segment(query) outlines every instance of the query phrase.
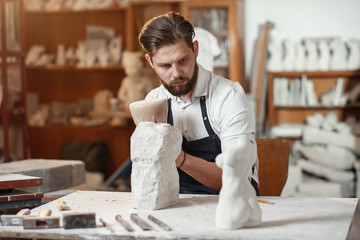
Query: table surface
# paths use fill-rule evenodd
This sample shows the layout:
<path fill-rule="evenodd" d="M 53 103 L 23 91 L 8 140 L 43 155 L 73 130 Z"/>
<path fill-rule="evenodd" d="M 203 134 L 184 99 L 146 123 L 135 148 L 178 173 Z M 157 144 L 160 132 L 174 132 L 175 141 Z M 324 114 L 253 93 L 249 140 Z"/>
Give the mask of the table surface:
<path fill-rule="evenodd" d="M 71 208 L 70 212 L 95 212 L 98 227 L 90 229 L 65 229 L 61 228 L 49 229 L 25 230 L 21 227 L 0 227 L 0 237 L 67 239 L 107 239 L 138 238 L 176 239 L 180 238 L 203 239 L 337 239 L 346 239 L 349 231 L 356 206 L 358 202 L 358 198 L 306 198 L 258 197 L 264 200 L 270 201 L 275 204 L 259 203 L 262 210 L 262 221 L 261 226 L 252 228 L 244 228 L 236 230 L 220 230 L 215 227 L 215 212 L 218 200 L 218 195 L 181 195 L 177 204 L 165 209 L 149 211 L 132 209 L 131 193 L 125 192 L 83 191 L 78 191 L 61 198 Z M 143 231 L 129 220 L 131 213 L 137 213 L 155 228 L 155 231 Z M 31 215 L 37 215 L 42 208 L 49 208 L 53 211 L 52 216 L 60 216 L 67 211 L 61 212 L 57 210 L 57 199 L 32 210 Z M 147 219 L 149 213 L 169 225 L 173 230 L 169 232 L 163 230 Z M 126 231 L 114 218 L 118 213 L 137 230 L 131 233 Z M 99 220 L 100 218 L 104 219 L 112 229 L 103 227 Z"/>

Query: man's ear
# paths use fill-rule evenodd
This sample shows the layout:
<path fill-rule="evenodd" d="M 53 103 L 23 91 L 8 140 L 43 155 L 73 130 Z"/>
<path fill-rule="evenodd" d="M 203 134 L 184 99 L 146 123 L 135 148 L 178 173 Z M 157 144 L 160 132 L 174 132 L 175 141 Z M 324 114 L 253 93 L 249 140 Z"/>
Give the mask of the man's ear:
<path fill-rule="evenodd" d="M 193 47 L 196 57 L 198 56 L 199 44 L 197 40 L 196 39 L 193 43 Z"/>
<path fill-rule="evenodd" d="M 145 54 L 145 57 L 148 62 L 152 68 L 154 68 L 151 57 L 147 54 Z"/>

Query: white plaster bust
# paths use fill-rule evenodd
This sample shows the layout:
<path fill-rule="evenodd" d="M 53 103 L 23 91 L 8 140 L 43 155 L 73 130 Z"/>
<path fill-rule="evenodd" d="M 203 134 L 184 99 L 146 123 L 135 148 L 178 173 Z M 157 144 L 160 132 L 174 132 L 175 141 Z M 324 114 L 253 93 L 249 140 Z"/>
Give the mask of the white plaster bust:
<path fill-rule="evenodd" d="M 94 111 L 97 112 L 101 112 L 105 111 L 110 110 L 110 99 L 113 98 L 113 94 L 110 90 L 104 89 L 97 92 L 94 97 Z"/>
<path fill-rule="evenodd" d="M 216 210 L 216 215 L 215 220 L 217 228 L 229 230 L 242 228 L 243 227 L 250 227 L 257 226 L 261 224 L 262 211 L 258 204 L 255 191 L 249 180 L 251 173 L 252 165 L 256 162 L 257 156 L 257 149 L 256 144 L 249 140 L 247 136 L 240 136 L 236 144 L 232 146 L 225 152 L 216 156 L 216 163 L 222 170 L 222 187 L 219 196 L 219 201 Z"/>
<path fill-rule="evenodd" d="M 148 100 L 143 100 L 134 102 L 130 104 L 129 108 L 133 119 L 136 125 L 140 122 L 153 122 L 153 116 L 154 116 L 157 122 L 160 123 L 166 123 L 167 121 L 167 114 L 168 110 L 167 103 L 166 99 L 150 99 Z"/>

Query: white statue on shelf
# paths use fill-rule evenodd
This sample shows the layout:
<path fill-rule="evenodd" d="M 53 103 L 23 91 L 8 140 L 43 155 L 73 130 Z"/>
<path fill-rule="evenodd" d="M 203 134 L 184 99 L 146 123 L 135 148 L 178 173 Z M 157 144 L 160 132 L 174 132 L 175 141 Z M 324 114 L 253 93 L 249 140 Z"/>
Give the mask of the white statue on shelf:
<path fill-rule="evenodd" d="M 97 113 L 106 111 L 110 110 L 111 106 L 110 105 L 110 99 L 114 97 L 113 93 L 109 90 L 107 89 L 103 89 L 98 91 L 97 91 L 94 97 L 94 112 L 98 112 Z"/>
<path fill-rule="evenodd" d="M 216 210 L 215 222 L 217 228 L 229 230 L 238 229 L 244 227 L 248 227 L 259 226 L 261 223 L 262 212 L 257 200 L 255 190 L 249 180 L 251 175 L 252 167 L 256 161 L 257 157 L 257 150 L 256 143 L 248 139 L 248 136 L 241 136 L 238 140 L 236 144 L 231 147 L 221 154 L 216 157 L 216 163 L 222 170 L 222 187 L 219 196 L 219 201 Z"/>
<path fill-rule="evenodd" d="M 39 11 L 43 9 L 44 7 L 44 2 L 41 0 L 27 0 L 22 2 L 24 2 L 25 9 L 28 11 Z"/>
<path fill-rule="evenodd" d="M 120 64 L 122 48 L 122 40 L 121 36 L 118 36 L 114 38 L 110 41 L 108 48 L 109 48 L 109 50 L 111 62 L 112 65 L 116 65 Z"/>
<path fill-rule="evenodd" d="M 347 66 L 346 62 L 347 50 L 345 44 L 339 39 L 335 39 L 330 43 L 331 51 L 332 49 L 332 54 L 330 64 L 330 69 L 333 70 L 345 70 Z"/>
<path fill-rule="evenodd" d="M 75 66 L 76 60 L 74 48 L 70 47 L 66 50 L 65 54 L 66 60 L 67 65 L 70 66 Z"/>
<path fill-rule="evenodd" d="M 56 11 L 60 10 L 63 3 L 63 0 L 50 0 L 46 3 L 45 8 L 45 10 L 50 11 Z"/>
<path fill-rule="evenodd" d="M 56 64 L 56 65 L 61 66 L 65 66 L 66 64 L 66 63 L 65 46 L 63 44 L 59 44 L 57 47 Z"/>
<path fill-rule="evenodd" d="M 319 51 L 320 55 L 319 60 L 319 70 L 322 71 L 328 71 L 330 68 L 330 47 L 327 41 L 328 40 L 320 40 L 319 43 Z"/>
<path fill-rule="evenodd" d="M 349 48 L 349 56 L 347 62 L 347 69 L 350 70 L 355 70 L 360 69 L 360 41 L 357 39 L 351 39 L 347 41 L 347 45 Z"/>
<path fill-rule="evenodd" d="M 72 6 L 72 9 L 75 10 L 82 10 L 87 8 L 87 0 L 76 0 Z"/>
<path fill-rule="evenodd" d="M 267 70 L 271 72 L 274 72 L 283 71 L 283 70 L 282 52 L 280 46 L 273 40 L 271 40 L 268 45 L 268 48 L 269 58 L 267 61 Z"/>
<path fill-rule="evenodd" d="M 45 47 L 42 45 L 33 45 L 29 50 L 26 56 L 25 61 L 26 66 L 31 66 L 35 65 L 36 61 L 40 58 L 41 55 L 45 53 Z"/>
<path fill-rule="evenodd" d="M 291 40 L 287 39 L 283 41 L 284 50 L 283 69 L 285 71 L 293 71 L 295 67 L 295 61 L 296 57 L 295 46 L 293 42 Z"/>
<path fill-rule="evenodd" d="M 101 67 L 107 67 L 109 65 L 110 59 L 110 55 L 106 48 L 103 46 L 101 47 L 99 47 L 96 52 L 98 62 Z"/>
<path fill-rule="evenodd" d="M 199 51 L 197 59 L 198 63 L 202 65 L 206 70 L 213 71 L 214 69 L 214 58 L 215 58 L 221 54 L 221 49 L 219 45 L 218 44 L 217 38 L 210 32 L 205 29 L 198 27 L 194 27 L 195 35 L 194 40 L 197 40 L 199 43 Z"/>
<path fill-rule="evenodd" d="M 318 70 L 319 58 L 317 50 L 316 42 L 312 40 L 305 40 L 305 46 L 307 54 L 305 69 L 307 71 L 316 71 Z"/>
<path fill-rule="evenodd" d="M 85 47 L 84 42 L 79 41 L 77 44 L 78 45 L 75 52 L 76 60 L 77 62 L 76 66 L 79 67 L 85 67 L 85 57 L 86 51 Z"/>
<path fill-rule="evenodd" d="M 295 48 L 296 54 L 294 70 L 297 71 L 303 71 L 305 70 L 306 60 L 306 53 L 304 45 L 300 41 L 296 43 L 295 44 Z"/>

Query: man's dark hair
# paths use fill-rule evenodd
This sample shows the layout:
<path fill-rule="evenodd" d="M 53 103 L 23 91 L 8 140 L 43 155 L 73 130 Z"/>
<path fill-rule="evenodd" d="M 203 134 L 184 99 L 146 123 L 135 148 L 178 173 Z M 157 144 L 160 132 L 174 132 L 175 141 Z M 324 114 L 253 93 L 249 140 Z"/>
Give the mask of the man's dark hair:
<path fill-rule="evenodd" d="M 193 50 L 193 38 L 195 34 L 194 29 L 191 23 L 186 20 L 183 16 L 175 12 L 172 11 L 165 14 L 157 16 L 152 19 L 148 20 L 143 27 L 138 37 L 139 43 L 145 53 L 152 57 L 154 52 L 159 48 L 168 45 L 176 43 L 179 39 L 184 39 L 187 45 Z"/>

